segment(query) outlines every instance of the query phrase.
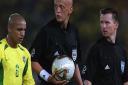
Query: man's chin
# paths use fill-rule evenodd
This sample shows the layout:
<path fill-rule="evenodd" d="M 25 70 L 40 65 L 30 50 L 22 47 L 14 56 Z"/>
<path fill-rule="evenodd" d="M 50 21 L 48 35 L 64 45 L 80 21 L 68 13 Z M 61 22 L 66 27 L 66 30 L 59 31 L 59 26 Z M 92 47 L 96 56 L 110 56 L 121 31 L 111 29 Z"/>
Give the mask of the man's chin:
<path fill-rule="evenodd" d="M 57 19 L 56 18 L 57 22 L 62 23 L 63 22 L 62 19 Z"/>
<path fill-rule="evenodd" d="M 18 43 L 17 41 L 17 44 L 21 44 L 22 42 L 23 41 L 19 41 Z"/>
<path fill-rule="evenodd" d="M 106 33 L 103 33 L 101 34 L 105 37 L 106 37 L 110 36 Z"/>
<path fill-rule="evenodd" d="M 103 37 L 108 38 L 110 37 L 107 35 L 103 35 Z"/>

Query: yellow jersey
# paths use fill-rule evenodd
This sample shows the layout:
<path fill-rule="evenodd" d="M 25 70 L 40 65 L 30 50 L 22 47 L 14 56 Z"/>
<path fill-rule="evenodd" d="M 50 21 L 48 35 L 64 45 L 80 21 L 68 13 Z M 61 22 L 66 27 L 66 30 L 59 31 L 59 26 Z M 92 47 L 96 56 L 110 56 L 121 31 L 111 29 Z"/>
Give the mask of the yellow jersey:
<path fill-rule="evenodd" d="M 34 85 L 35 83 L 32 75 L 31 64 L 31 58 L 29 53 L 27 49 L 20 44 L 17 45 L 17 48 L 13 48 L 7 43 L 6 39 L 2 39 L 0 42 L 0 85 Z"/>

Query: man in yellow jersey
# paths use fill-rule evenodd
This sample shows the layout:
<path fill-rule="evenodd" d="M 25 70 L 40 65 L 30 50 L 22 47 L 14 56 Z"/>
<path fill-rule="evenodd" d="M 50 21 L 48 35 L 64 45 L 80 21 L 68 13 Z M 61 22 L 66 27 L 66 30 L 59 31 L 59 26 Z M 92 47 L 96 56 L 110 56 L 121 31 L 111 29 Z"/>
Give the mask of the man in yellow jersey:
<path fill-rule="evenodd" d="M 12 14 L 11 14 L 8 21 L 8 34 L 5 38 L 0 41 L 0 85 L 34 85 L 35 83 L 32 75 L 31 64 L 31 60 L 30 55 L 27 49 L 20 44 L 22 42 L 25 35 L 26 26 L 26 22 L 24 18 L 20 14 L 16 13 Z"/>

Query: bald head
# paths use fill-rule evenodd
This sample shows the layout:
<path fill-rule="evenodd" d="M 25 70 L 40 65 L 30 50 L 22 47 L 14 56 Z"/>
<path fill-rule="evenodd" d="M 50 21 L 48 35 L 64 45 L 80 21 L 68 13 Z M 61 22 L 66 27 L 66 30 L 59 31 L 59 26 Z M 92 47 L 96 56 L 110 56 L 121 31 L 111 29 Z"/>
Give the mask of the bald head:
<path fill-rule="evenodd" d="M 72 7 L 73 5 L 73 0 L 64 0 L 66 3 Z"/>
<path fill-rule="evenodd" d="M 24 17 L 17 13 L 13 13 L 15 14 L 11 14 L 8 21 L 8 25 L 17 24 L 21 23 L 26 24 L 26 22 L 24 18 Z"/>
<path fill-rule="evenodd" d="M 55 12 L 56 20 L 63 25 L 64 25 L 65 29 L 67 25 L 71 14 L 72 14 L 73 10 L 73 0 L 54 0 L 54 6 Z"/>
<path fill-rule="evenodd" d="M 73 0 L 54 0 L 54 3 L 59 2 L 64 3 L 68 6 L 71 6 L 72 8 L 73 4 Z"/>
<path fill-rule="evenodd" d="M 8 21 L 8 35 L 7 39 L 9 43 L 12 47 L 16 47 L 16 45 L 22 42 L 25 35 L 26 26 L 26 22 L 24 18 L 24 17 L 17 13 L 13 13 L 15 14 L 11 14 Z"/>

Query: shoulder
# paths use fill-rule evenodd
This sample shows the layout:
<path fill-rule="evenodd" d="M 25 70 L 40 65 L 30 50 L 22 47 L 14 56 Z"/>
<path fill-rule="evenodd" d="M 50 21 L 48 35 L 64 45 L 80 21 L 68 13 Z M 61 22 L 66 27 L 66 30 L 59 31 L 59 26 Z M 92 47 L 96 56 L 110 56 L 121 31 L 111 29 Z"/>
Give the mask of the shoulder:
<path fill-rule="evenodd" d="M 70 22 L 68 24 L 70 29 L 71 29 L 77 32 L 78 31 L 78 27 L 77 26 Z"/>
<path fill-rule="evenodd" d="M 119 40 L 116 44 L 118 47 L 118 49 L 124 53 L 126 53 L 126 49 L 127 50 L 124 46 Z"/>
<path fill-rule="evenodd" d="M 3 46 L 2 39 L 0 42 L 0 62 L 2 57 L 2 52 Z"/>
<path fill-rule="evenodd" d="M 0 49 L 3 50 L 6 48 L 7 44 L 6 39 L 5 38 L 1 40 L 0 43 Z"/>
<path fill-rule="evenodd" d="M 103 45 L 103 43 L 102 39 L 98 39 L 98 40 L 91 44 L 88 50 L 88 53 L 95 53 L 99 52 Z"/>
<path fill-rule="evenodd" d="M 18 47 L 23 51 L 27 51 L 28 52 L 27 48 L 20 44 L 18 44 Z"/>
<path fill-rule="evenodd" d="M 69 22 L 71 28 L 75 29 L 76 31 L 78 27 L 74 24 L 71 22 Z"/>
<path fill-rule="evenodd" d="M 37 38 L 39 38 L 46 37 L 47 33 L 51 31 L 49 30 L 52 30 L 52 28 L 56 27 L 57 22 L 56 21 L 54 18 L 53 20 L 51 20 L 41 28 L 39 32 L 36 37 Z"/>
<path fill-rule="evenodd" d="M 98 39 L 97 41 L 92 44 L 92 48 L 96 49 L 100 47 L 103 43 L 103 40 L 102 39 Z"/>
<path fill-rule="evenodd" d="M 29 58 L 30 55 L 29 51 L 26 49 L 28 48 L 26 48 L 20 44 L 18 44 L 18 46 L 20 49 L 21 50 L 25 53 L 25 56 L 26 54 Z"/>
<path fill-rule="evenodd" d="M 3 58 L 4 56 L 4 51 L 6 47 L 7 49 L 7 44 L 5 39 L 1 39 L 3 40 L 0 40 L 0 58 Z"/>
<path fill-rule="evenodd" d="M 46 24 L 43 26 L 41 30 L 44 31 L 50 30 L 52 28 L 58 26 L 58 24 L 56 20 L 57 19 L 53 19 L 51 20 Z"/>

